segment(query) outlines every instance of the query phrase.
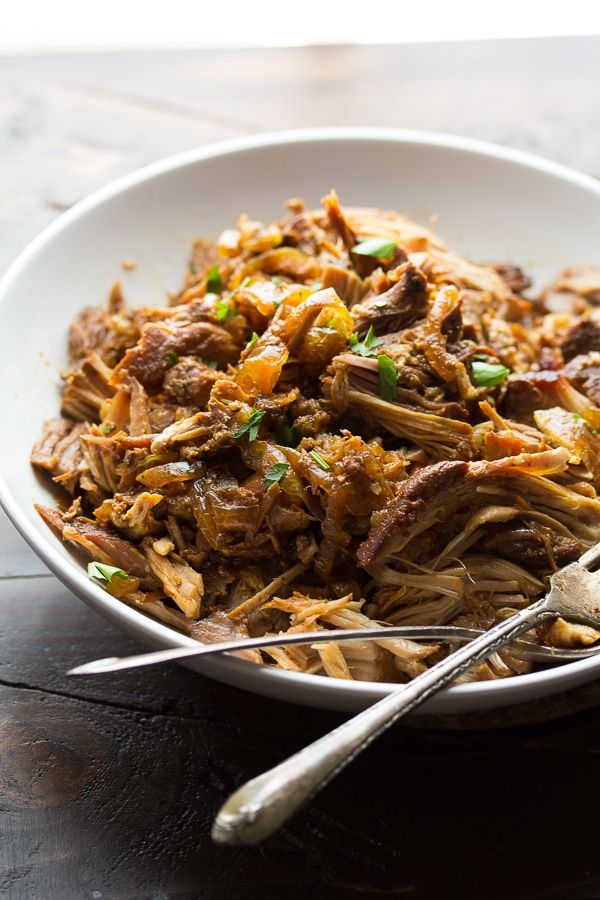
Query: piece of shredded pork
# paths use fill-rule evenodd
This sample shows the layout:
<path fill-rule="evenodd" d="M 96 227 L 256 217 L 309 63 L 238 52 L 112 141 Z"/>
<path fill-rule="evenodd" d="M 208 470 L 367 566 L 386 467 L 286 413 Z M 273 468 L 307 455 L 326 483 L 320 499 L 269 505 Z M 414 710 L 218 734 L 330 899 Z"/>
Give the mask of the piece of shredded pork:
<path fill-rule="evenodd" d="M 452 649 L 450 644 L 385 638 L 386 624 L 458 624 L 486 629 L 542 595 L 550 575 L 600 539 L 600 266 L 567 268 L 537 297 L 526 294 L 532 282 L 511 263 L 483 264 L 459 257 L 431 230 L 394 211 L 343 206 L 333 190 L 316 210 L 290 200 L 285 217 L 267 225 L 244 216 L 215 240 L 197 239 L 181 291 L 163 307 L 128 308 L 117 282 L 104 309 L 83 309 L 71 326 L 60 416 L 45 423 L 30 462 L 62 492 L 61 509 L 37 508 L 46 522 L 65 542 L 105 568 L 105 588 L 116 598 L 203 642 L 270 633 L 331 631 L 331 642 L 239 652 L 241 658 L 294 671 L 345 679 L 404 682 L 418 675 Z M 583 647 L 600 639 L 596 630 L 558 619 L 528 636 L 553 646 Z M 532 667 L 505 650 L 472 668 L 461 680 L 495 679 L 527 672 Z M 336 629 L 380 627 L 380 641 L 335 642 Z"/>

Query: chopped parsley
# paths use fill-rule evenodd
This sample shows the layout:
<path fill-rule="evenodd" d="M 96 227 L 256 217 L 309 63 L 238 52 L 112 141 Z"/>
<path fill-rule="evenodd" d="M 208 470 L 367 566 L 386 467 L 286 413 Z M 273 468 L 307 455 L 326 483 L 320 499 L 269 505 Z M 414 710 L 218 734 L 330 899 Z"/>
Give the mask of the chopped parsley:
<path fill-rule="evenodd" d="M 222 299 L 218 300 L 216 304 L 217 316 L 218 321 L 223 322 L 231 315 L 235 315 L 236 310 L 234 302 L 232 306 L 230 303 L 236 292 L 245 288 L 250 283 L 250 277 L 246 276 L 239 285 L 227 293 L 225 295 Z"/>
<path fill-rule="evenodd" d="M 210 270 L 207 276 L 206 285 L 208 291 L 212 293 L 220 293 L 223 289 L 223 284 L 218 266 L 214 265 Z"/>
<path fill-rule="evenodd" d="M 206 362 L 206 365 L 210 368 L 214 370 L 216 370 L 218 366 L 218 361 L 214 360 L 210 360 Z"/>
<path fill-rule="evenodd" d="M 598 429 L 591 424 L 581 415 L 577 413 L 572 413 L 573 418 L 583 421 L 584 425 L 586 425 L 589 430 L 594 434 L 598 432 Z"/>
<path fill-rule="evenodd" d="M 271 280 L 273 284 L 277 287 L 282 287 L 284 284 L 283 280 L 277 277 L 273 277 Z"/>
<path fill-rule="evenodd" d="M 289 468 L 289 463 L 275 463 L 270 471 L 265 473 L 264 482 L 264 486 L 269 487 L 275 483 L 279 482 L 286 473 Z"/>
<path fill-rule="evenodd" d="M 300 440 L 300 434 L 295 426 L 290 426 L 284 425 L 274 433 L 274 437 L 277 443 L 283 446 L 294 448 L 297 446 Z"/>
<path fill-rule="evenodd" d="M 246 346 L 246 349 L 249 349 L 254 346 L 255 343 L 259 340 L 259 336 L 256 332 L 252 332 L 252 335 Z"/>
<path fill-rule="evenodd" d="M 396 401 L 397 391 L 398 372 L 394 361 L 386 355 L 380 355 L 377 357 L 378 367 L 378 380 L 379 396 L 384 400 L 391 402 Z"/>
<path fill-rule="evenodd" d="M 312 458 L 319 466 L 319 467 L 325 471 L 330 470 L 330 465 L 314 450 L 310 450 L 309 454 Z"/>
<path fill-rule="evenodd" d="M 125 571 L 118 567 L 113 566 L 95 561 L 93 561 L 88 564 L 87 569 L 88 577 L 95 578 L 111 583 L 114 577 L 125 580 L 129 577 Z"/>
<path fill-rule="evenodd" d="M 111 423 L 106 422 L 108 423 L 104 423 L 101 427 L 101 430 L 104 435 L 108 435 L 114 430 L 115 426 Z"/>
<path fill-rule="evenodd" d="M 172 366 L 176 364 L 179 360 L 178 354 L 174 351 L 170 351 L 167 355 L 166 360 L 168 366 Z"/>
<path fill-rule="evenodd" d="M 384 343 L 382 339 L 375 336 L 373 326 L 370 326 L 363 342 L 359 341 L 358 333 L 355 332 L 351 335 L 350 342 L 351 351 L 364 357 L 376 357 L 374 349 Z"/>
<path fill-rule="evenodd" d="M 217 301 L 216 308 L 216 313 L 218 322 L 223 322 L 231 315 L 235 315 L 235 310 L 230 307 L 229 298 L 230 297 L 226 297 Z"/>
<path fill-rule="evenodd" d="M 247 434 L 249 442 L 253 441 L 257 438 L 261 421 L 266 412 L 253 408 L 250 416 L 247 422 L 240 426 L 234 434 L 233 437 L 237 439 Z"/>
<path fill-rule="evenodd" d="M 495 364 L 475 359 L 472 363 L 472 374 L 473 380 L 478 386 L 487 387 L 494 387 L 501 384 L 506 378 L 510 374 L 510 370 L 502 364 Z"/>
<path fill-rule="evenodd" d="M 395 242 L 383 238 L 357 237 L 358 243 L 352 248 L 352 252 L 356 254 L 383 259 L 387 261 L 391 260 L 397 250 L 397 246 Z"/>

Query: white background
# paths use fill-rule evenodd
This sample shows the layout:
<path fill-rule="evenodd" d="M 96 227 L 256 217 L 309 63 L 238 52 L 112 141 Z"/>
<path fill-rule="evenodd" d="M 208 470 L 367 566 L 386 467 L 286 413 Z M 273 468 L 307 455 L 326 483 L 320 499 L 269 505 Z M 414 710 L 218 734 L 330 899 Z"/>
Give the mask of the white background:
<path fill-rule="evenodd" d="M 231 46 L 301 45 L 317 43 L 393 43 L 494 38 L 600 34 L 600 2 L 594 0 L 400 0 L 220 0 L 97 0 L 5 0 L 0 31 L 0 54 L 77 50 Z"/>

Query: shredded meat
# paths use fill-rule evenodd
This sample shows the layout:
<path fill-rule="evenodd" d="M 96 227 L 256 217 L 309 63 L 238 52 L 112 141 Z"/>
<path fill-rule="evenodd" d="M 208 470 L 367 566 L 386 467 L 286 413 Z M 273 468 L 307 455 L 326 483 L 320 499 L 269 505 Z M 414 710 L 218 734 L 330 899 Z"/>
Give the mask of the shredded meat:
<path fill-rule="evenodd" d="M 30 461 L 62 494 L 61 510 L 39 507 L 39 512 L 54 533 L 98 563 L 122 570 L 120 577 L 108 571 L 105 587 L 114 598 L 206 643 L 267 633 L 327 630 L 327 643 L 238 652 L 243 659 L 300 672 L 353 680 L 404 682 L 414 678 L 450 650 L 448 645 L 386 638 L 384 624 L 457 624 L 486 629 L 542 596 L 550 575 L 600 539 L 600 266 L 570 267 L 537 297 L 526 274 L 513 263 L 485 265 L 460 257 L 431 230 L 394 211 L 344 206 L 332 190 L 315 210 L 294 198 L 280 220 L 265 224 L 243 215 L 216 240 L 196 239 L 181 288 L 164 307 L 129 308 L 117 282 L 105 308 L 86 308 L 72 322 L 60 417 L 45 423 Z M 557 619 L 531 637 L 555 646 L 583 646 L 600 639 L 595 630 Z M 461 681 L 508 677 L 528 671 L 531 666 L 505 650 L 472 668 Z M 382 627 L 381 641 L 335 641 L 337 628 Z"/>
<path fill-rule="evenodd" d="M 571 326 L 568 330 L 564 338 L 560 343 L 560 347 L 564 358 L 567 362 L 580 354 L 584 354 L 600 351 L 600 328 L 596 322 L 587 318 L 583 318 Z"/>
<path fill-rule="evenodd" d="M 565 367 L 565 375 L 576 388 L 581 391 L 596 405 L 600 405 L 600 352 L 591 352 L 586 354 L 574 356 Z"/>
<path fill-rule="evenodd" d="M 371 325 L 377 335 L 401 331 L 426 315 L 428 297 L 426 277 L 410 261 L 397 268 L 395 275 L 397 279 L 388 290 L 367 298 L 352 308 L 352 315 L 358 335 L 363 336 Z"/>

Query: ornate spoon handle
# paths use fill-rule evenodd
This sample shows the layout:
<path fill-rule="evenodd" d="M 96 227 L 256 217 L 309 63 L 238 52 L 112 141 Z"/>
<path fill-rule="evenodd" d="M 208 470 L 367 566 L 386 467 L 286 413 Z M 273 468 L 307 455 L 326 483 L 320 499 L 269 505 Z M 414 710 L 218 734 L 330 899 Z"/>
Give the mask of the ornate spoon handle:
<path fill-rule="evenodd" d="M 336 729 L 292 756 L 271 770 L 251 780 L 235 792 L 224 804 L 217 816 L 212 829 L 213 839 L 221 843 L 248 844 L 263 840 L 279 828 L 290 816 L 323 787 L 377 737 L 397 721 L 474 664 L 492 653 L 549 615 L 546 596 L 462 647 L 410 682 L 394 691 Z"/>

